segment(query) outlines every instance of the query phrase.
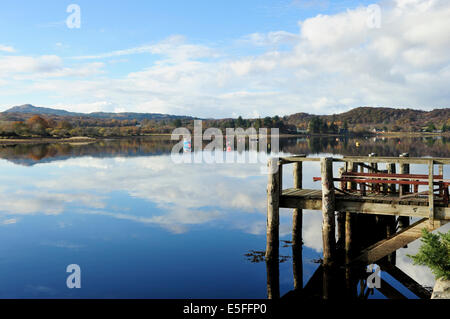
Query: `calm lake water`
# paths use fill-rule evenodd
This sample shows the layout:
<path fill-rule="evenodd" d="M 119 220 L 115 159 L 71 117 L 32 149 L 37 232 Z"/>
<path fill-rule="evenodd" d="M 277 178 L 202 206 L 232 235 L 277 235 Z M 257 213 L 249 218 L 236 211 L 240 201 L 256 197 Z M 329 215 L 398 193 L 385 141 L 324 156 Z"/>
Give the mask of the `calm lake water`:
<path fill-rule="evenodd" d="M 173 142 L 165 138 L 151 137 L 142 139 L 100 141 L 89 144 L 64 144 L 0 146 L 0 298 L 266 298 L 266 267 L 264 262 L 252 262 L 246 253 L 265 250 L 266 198 L 267 176 L 262 173 L 263 164 L 173 164 L 170 154 Z M 360 147 L 355 146 L 356 140 L 316 139 L 311 140 L 291 138 L 281 140 L 281 155 L 304 154 L 317 157 L 325 154 L 344 155 L 365 155 L 374 152 L 381 156 L 394 156 L 407 151 L 412 156 L 435 156 L 450 157 L 450 141 L 443 138 L 417 139 L 359 139 Z M 314 261 L 321 258 L 321 212 L 304 211 L 303 248 L 304 283 L 308 280 L 319 265 Z M 397 266 L 423 285 L 431 287 L 434 283 L 433 275 L 425 267 L 413 266 L 406 254 L 416 253 L 421 241 L 417 241 L 397 252 Z M 280 266 L 280 289 L 283 294 L 293 289 L 291 247 L 282 247 L 279 252 L 287 258 Z M 82 272 L 82 289 L 66 288 L 66 267 L 70 264 L 79 264 Z M 320 188 L 311 181 L 313 176 L 321 176 L 318 163 L 305 163 L 304 168 L 304 187 Z M 291 211 L 282 209 L 281 214 L 281 240 L 291 240 Z M 417 297 L 386 274 L 383 278 L 409 298 Z M 292 172 L 286 169 L 284 179 L 285 187 L 292 186 Z M 369 298 L 384 298 L 378 291 Z M 421 171 L 411 166 L 413 172 Z"/>

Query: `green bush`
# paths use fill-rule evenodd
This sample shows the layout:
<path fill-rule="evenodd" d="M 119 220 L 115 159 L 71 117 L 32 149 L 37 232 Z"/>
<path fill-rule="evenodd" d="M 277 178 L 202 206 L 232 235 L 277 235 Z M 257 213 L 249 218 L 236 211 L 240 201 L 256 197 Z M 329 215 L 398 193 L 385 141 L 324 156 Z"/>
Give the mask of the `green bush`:
<path fill-rule="evenodd" d="M 437 279 L 442 278 L 446 280 L 450 280 L 450 230 L 446 233 L 439 233 L 435 234 L 431 233 L 425 229 L 422 230 L 423 235 L 422 240 L 423 243 L 418 252 L 415 256 L 408 255 L 408 257 L 412 258 L 415 265 L 424 265 L 429 267 Z"/>

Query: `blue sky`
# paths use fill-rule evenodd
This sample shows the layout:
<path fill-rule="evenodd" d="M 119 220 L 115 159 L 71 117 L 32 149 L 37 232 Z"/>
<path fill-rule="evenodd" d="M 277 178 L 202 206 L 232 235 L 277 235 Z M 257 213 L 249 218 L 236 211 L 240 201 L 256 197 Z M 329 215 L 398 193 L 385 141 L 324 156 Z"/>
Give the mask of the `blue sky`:
<path fill-rule="evenodd" d="M 101 111 L 123 111 L 156 112 L 212 117 L 235 116 L 240 115 L 252 117 L 300 112 L 329 113 L 344 111 L 352 107 L 365 105 L 421 108 L 448 107 L 449 92 L 444 83 L 448 77 L 448 59 L 449 3 L 437 0 L 392 0 L 376 3 L 369 1 L 288 0 L 270 1 L 100 1 L 45 1 L 33 2 L 23 1 L 3 1 L 0 7 L 0 111 L 15 105 L 29 103 L 40 106 L 55 107 L 84 112 Z M 73 3 L 81 7 L 81 28 L 72 30 L 66 26 L 67 7 Z M 380 24 L 374 27 L 367 22 L 374 16 L 373 5 L 380 9 Z M 429 84 L 424 87 L 418 84 L 425 79 Z"/>

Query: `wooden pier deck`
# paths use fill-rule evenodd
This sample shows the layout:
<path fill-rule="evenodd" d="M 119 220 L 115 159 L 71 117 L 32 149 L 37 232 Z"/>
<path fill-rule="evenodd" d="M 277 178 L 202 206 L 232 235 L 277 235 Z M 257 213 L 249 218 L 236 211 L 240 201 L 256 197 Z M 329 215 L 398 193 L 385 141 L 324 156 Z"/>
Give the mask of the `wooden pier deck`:
<path fill-rule="evenodd" d="M 335 199 L 336 211 L 343 211 L 355 213 L 386 215 L 405 216 L 423 218 L 428 218 L 429 215 L 428 198 L 408 198 L 404 199 L 388 194 L 368 194 L 364 196 L 349 195 L 336 192 Z M 280 198 L 280 207 L 284 208 L 316 210 L 322 210 L 322 191 L 317 189 L 300 189 L 290 188 L 282 191 Z M 450 206 L 441 200 L 435 200 L 434 204 L 435 220 L 450 220 Z"/>
<path fill-rule="evenodd" d="M 268 192 L 266 264 L 271 265 L 278 262 L 279 252 L 279 208 L 293 208 L 293 226 L 292 239 L 294 283 L 295 289 L 301 289 L 301 259 L 302 243 L 301 233 L 303 209 L 322 211 L 322 226 L 324 285 L 330 268 L 334 265 L 337 259 L 343 260 L 349 274 L 352 267 L 359 267 L 377 262 L 383 263 L 383 269 L 394 271 L 398 278 L 407 279 L 407 286 L 413 288 L 421 297 L 429 295 L 412 279 L 395 267 L 395 251 L 421 237 L 423 229 L 433 231 L 450 221 L 450 200 L 449 192 L 450 180 L 444 178 L 444 165 L 450 165 L 450 158 L 411 158 L 405 153 L 397 157 L 379 157 L 372 153 L 368 157 L 320 158 L 308 158 L 304 155 L 281 158 L 274 158 L 269 161 Z M 321 176 L 312 179 L 320 182 L 319 189 L 303 189 L 302 174 L 303 162 L 321 162 Z M 294 182 L 293 188 L 283 189 L 283 165 L 293 164 Z M 411 164 L 426 165 L 429 174 L 414 174 L 410 172 Z M 279 298 L 279 292 L 275 284 L 268 282 L 268 298 Z M 394 297 L 399 296 L 385 281 L 382 286 L 386 294 Z M 271 266 L 268 270 L 268 281 L 278 270 L 278 266 Z M 337 177 L 333 176 L 333 167 L 336 163 L 341 166 Z M 410 225 L 410 218 L 421 219 Z M 312 276 L 312 282 L 323 276 Z M 427 190 L 419 190 L 420 185 Z"/>

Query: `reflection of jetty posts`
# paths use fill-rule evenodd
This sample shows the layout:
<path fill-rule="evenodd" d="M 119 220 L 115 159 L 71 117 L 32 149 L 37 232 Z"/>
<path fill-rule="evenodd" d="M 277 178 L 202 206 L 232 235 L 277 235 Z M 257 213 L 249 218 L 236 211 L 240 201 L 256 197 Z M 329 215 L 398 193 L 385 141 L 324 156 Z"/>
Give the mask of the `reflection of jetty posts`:
<path fill-rule="evenodd" d="M 378 261 L 395 263 L 395 251 L 421 237 L 421 229 L 435 230 L 450 221 L 449 190 L 450 181 L 443 178 L 443 165 L 450 165 L 450 158 L 410 158 L 405 154 L 401 157 L 380 157 L 373 153 L 370 157 L 318 158 L 306 158 L 305 155 L 271 159 L 269 163 L 268 194 L 267 237 L 266 262 L 279 261 L 279 208 L 294 208 L 293 242 L 295 289 L 302 288 L 300 275 L 301 256 L 297 255 L 301 248 L 301 217 L 303 209 L 322 210 L 323 220 L 322 226 L 324 279 L 327 275 L 327 267 L 332 266 L 338 254 L 335 236 L 335 212 L 339 212 L 338 225 L 339 239 L 344 240 L 345 262 L 348 266 L 370 264 Z M 302 162 L 321 162 L 321 177 L 315 177 L 314 181 L 322 181 L 322 190 L 302 189 Z M 282 169 L 284 164 L 295 164 L 294 171 L 294 188 L 282 190 Z M 274 276 L 278 276 L 279 269 L 276 265 L 268 279 L 270 281 L 269 298 L 279 298 L 279 287 L 275 287 Z M 410 174 L 410 164 L 428 165 L 428 174 Z M 333 178 L 333 163 L 344 163 L 338 178 Z M 409 217 L 422 218 L 409 226 Z M 434 165 L 439 165 L 439 175 L 434 175 Z M 419 186 L 425 186 L 429 190 L 419 191 Z M 386 169 L 382 170 L 379 164 L 386 164 Z M 400 174 L 395 174 L 398 163 Z M 400 228 L 396 232 L 396 222 Z M 336 188 L 335 181 L 341 186 Z"/>

